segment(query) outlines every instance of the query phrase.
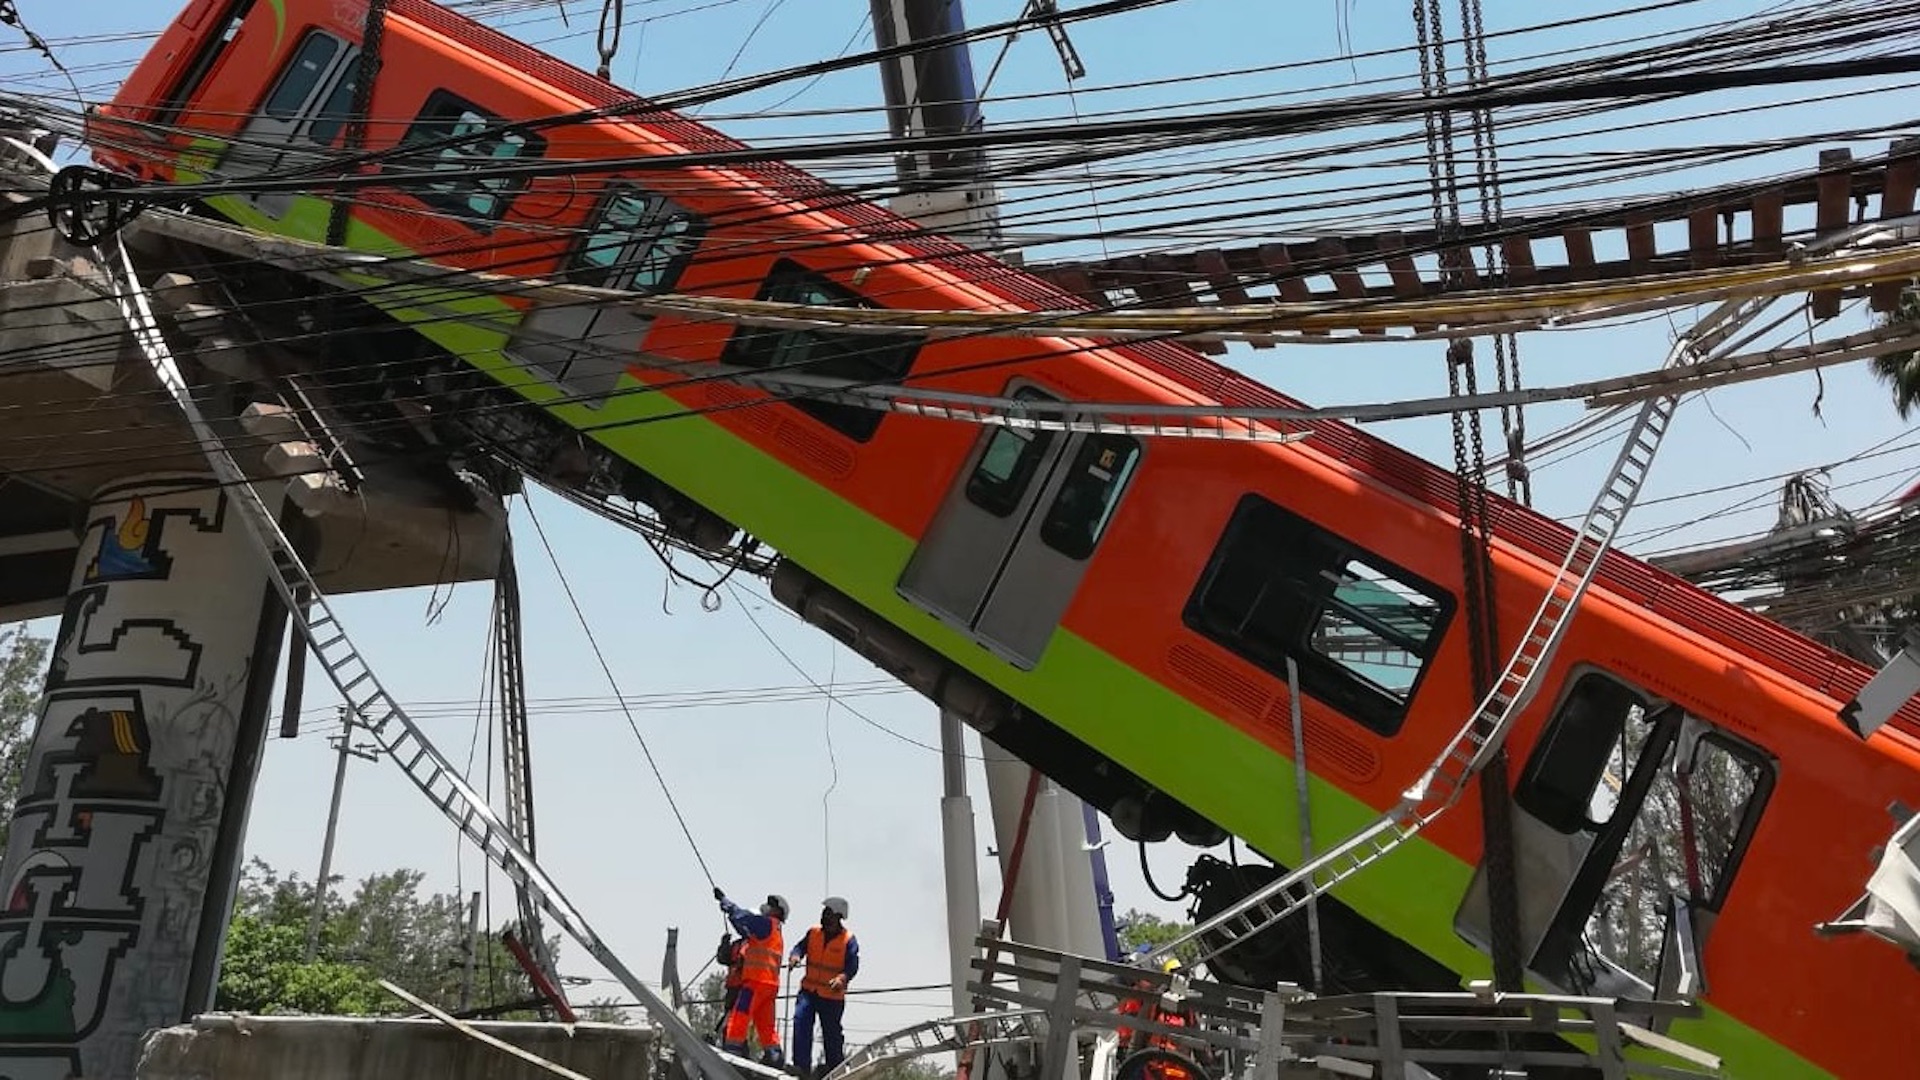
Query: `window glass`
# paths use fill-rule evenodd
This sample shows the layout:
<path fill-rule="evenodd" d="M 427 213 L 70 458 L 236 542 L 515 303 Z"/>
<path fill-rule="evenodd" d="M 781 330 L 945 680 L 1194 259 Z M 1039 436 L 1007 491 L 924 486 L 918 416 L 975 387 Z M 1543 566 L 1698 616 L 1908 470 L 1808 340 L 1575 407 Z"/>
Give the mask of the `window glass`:
<path fill-rule="evenodd" d="M 1423 672 L 1435 651 L 1456 603 L 1450 594 L 1255 494 L 1244 497 L 1184 611 L 1188 626 L 1282 678 L 1290 655 L 1300 668 L 1301 688 L 1383 735 L 1397 732 Z"/>
<path fill-rule="evenodd" d="M 1626 973 L 1650 989 L 1656 981 L 1672 897 L 1680 897 L 1701 908 L 1716 910 L 1724 900 L 1727 869 L 1753 812 L 1767 767 L 1755 754 L 1722 738 L 1707 735 L 1696 742 L 1689 773 L 1683 778 L 1672 765 L 1680 740 L 1665 742 L 1660 761 L 1636 763 L 1658 769 L 1631 823 L 1586 924 L 1587 961 L 1600 969 L 1589 973 L 1590 985 L 1609 986 L 1604 971 Z"/>
<path fill-rule="evenodd" d="M 568 276 L 580 284 L 650 293 L 671 291 L 697 246 L 703 228 L 697 216 L 655 194 L 627 185 L 620 185 L 604 201 L 597 222 L 575 257 L 575 270 Z"/>
<path fill-rule="evenodd" d="M 1308 638 L 1311 649 L 1386 693 L 1404 702 L 1423 664 L 1421 652 L 1441 613 L 1438 602 L 1359 560 L 1351 559 L 1330 576 L 1335 583 Z"/>
<path fill-rule="evenodd" d="M 361 57 L 355 56 L 345 67 L 344 75 L 337 82 L 319 109 L 314 120 L 307 130 L 307 139 L 324 146 L 333 144 L 350 118 L 352 104 L 361 67 Z"/>
<path fill-rule="evenodd" d="M 721 359 L 724 364 L 775 371 L 788 371 L 862 383 L 895 384 L 908 373 L 919 348 L 919 339 L 876 334 L 741 326 L 729 340 Z M 862 297 L 789 260 L 777 261 L 758 294 L 760 299 L 814 305 L 872 307 Z M 871 438 L 884 414 L 880 409 L 811 399 L 786 391 L 794 407 L 861 443 Z"/>
<path fill-rule="evenodd" d="M 304 40 L 277 86 L 263 107 L 263 113 L 279 119 L 288 119 L 297 116 L 342 45 L 338 40 L 321 33 L 312 33 Z"/>
<path fill-rule="evenodd" d="M 487 133 L 483 137 L 433 149 L 430 158 L 403 158 L 397 167 L 407 172 L 424 167 L 456 174 L 540 155 L 545 141 L 537 134 L 501 130 L 503 120 L 445 91 L 436 91 L 401 141 L 401 149 Z M 483 225 L 503 216 L 513 193 L 525 183 L 522 178 L 471 179 L 452 178 L 428 183 L 409 183 L 408 189 L 423 202 L 475 225 Z"/>
<path fill-rule="evenodd" d="M 1609 821 L 1621 787 L 1644 742 L 1645 710 L 1640 695 L 1614 678 L 1591 672 L 1579 677 L 1561 702 L 1521 776 L 1515 795 L 1518 806 L 1564 834 L 1593 829 Z"/>
<path fill-rule="evenodd" d="M 1761 754 L 1671 705 L 1657 706 L 1638 691 L 1603 673 L 1582 674 L 1559 704 L 1528 761 L 1516 793 L 1516 806 L 1563 833 L 1586 840 L 1566 849 L 1580 861 L 1563 869 L 1564 899 L 1535 958 L 1535 969 L 1560 984 L 1580 993 L 1645 995 L 1657 984 L 1670 914 L 1677 899 L 1690 910 L 1719 911 L 1771 785 L 1771 766 Z"/>
<path fill-rule="evenodd" d="M 1127 436 L 1096 434 L 1085 437 L 1040 529 L 1041 540 L 1056 550 L 1075 559 L 1086 559 L 1096 546 L 1139 459 L 1141 450 L 1137 441 Z"/>
<path fill-rule="evenodd" d="M 966 497 L 974 504 L 1000 517 L 1008 517 L 1018 506 L 1056 434 L 1052 431 L 1026 428 L 996 427 L 991 432 L 987 445 L 966 486 Z M 1053 400 L 1050 396 L 1032 387 L 1021 387 L 1013 395 L 1016 400 Z"/>

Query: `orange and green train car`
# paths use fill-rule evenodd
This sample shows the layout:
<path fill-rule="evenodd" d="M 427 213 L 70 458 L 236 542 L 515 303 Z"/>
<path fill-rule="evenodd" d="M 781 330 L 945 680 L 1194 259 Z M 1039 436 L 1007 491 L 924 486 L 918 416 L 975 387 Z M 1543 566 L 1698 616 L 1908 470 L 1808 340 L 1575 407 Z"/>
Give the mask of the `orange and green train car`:
<path fill-rule="evenodd" d="M 658 504 L 777 548 L 776 595 L 1106 811 L 1134 839 L 1237 837 L 1281 866 L 1299 859 L 1285 660 L 1296 661 L 1320 847 L 1387 808 L 1474 708 L 1452 474 L 1343 424 L 1320 423 L 1294 445 L 986 428 L 765 393 L 725 374 L 773 369 L 991 395 L 1190 404 L 1287 405 L 1289 400 L 1179 345 L 969 336 L 935 341 L 719 325 L 484 292 L 439 299 L 370 286 L 360 295 L 527 414 L 583 434 Z M 1920 1062 L 1920 976 L 1900 951 L 1874 939 L 1815 935 L 1859 895 L 1897 803 L 1920 807 L 1920 714 L 1911 707 L 1865 743 L 1835 717 L 1871 673 L 1863 666 L 1666 574 L 1613 554 L 1572 622 L 1540 696 L 1511 733 L 1521 948 L 1535 986 L 1626 997 L 1652 994 L 1677 915 L 1698 941 L 1705 1013 L 1671 1032 L 1724 1056 L 1727 1076 L 1890 1077 Z M 676 164 L 673 157 L 742 149 L 712 129 L 657 108 L 587 119 L 585 112 L 632 101 L 622 90 L 425 0 L 393 0 L 385 19 L 360 172 L 395 171 L 394 185 L 355 188 L 346 245 L 467 268 L 634 290 L 922 309 L 1059 310 L 1083 302 L 781 164 Z M 193 0 L 89 126 L 98 161 L 150 185 L 288 173 L 339 153 L 359 66 L 365 0 Z M 1370 977 L 1445 986 L 1489 972 L 1479 809 L 1470 798 L 1415 840 L 1336 890 L 1329 933 Z M 1494 499 L 1497 620 L 1511 649 L 1573 537 L 1538 513 Z M 320 168 L 313 193 L 213 194 L 199 208 L 253 228 L 320 241 L 331 210 Z M 376 388 L 387 357 L 374 349 L 339 349 L 326 378 Z"/>

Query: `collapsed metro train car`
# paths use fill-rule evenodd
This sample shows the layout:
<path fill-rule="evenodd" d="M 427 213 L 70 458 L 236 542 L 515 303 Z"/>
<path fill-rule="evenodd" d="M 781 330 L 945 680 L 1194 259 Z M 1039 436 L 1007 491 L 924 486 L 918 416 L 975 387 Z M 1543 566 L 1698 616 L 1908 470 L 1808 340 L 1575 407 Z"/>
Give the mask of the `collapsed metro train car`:
<path fill-rule="evenodd" d="M 1319 847 L 1375 818 L 1431 760 L 1474 707 L 1452 474 L 1342 423 L 1317 423 L 1294 445 L 986 428 L 766 393 L 725 375 L 773 370 L 1031 399 L 1282 406 L 1291 401 L 1177 344 L 967 337 L 940 340 L 737 327 L 483 292 L 448 298 L 377 286 L 318 305 L 255 270 L 232 286 L 267 314 L 297 306 L 307 332 L 360 332 L 377 320 L 412 331 L 368 334 L 318 373 L 336 399 L 424 410 L 441 430 L 541 446 L 572 432 L 690 541 L 719 549 L 740 530 L 781 553 L 772 586 L 781 600 L 1106 811 L 1128 837 L 1217 843 L 1230 832 L 1282 866 L 1298 861 L 1286 659 L 1297 662 Z M 1724 1056 L 1729 1076 L 1880 1076 L 1920 1057 L 1920 976 L 1897 949 L 1865 937 L 1822 939 L 1812 929 L 1857 898 L 1898 802 L 1920 806 L 1920 709 L 1862 743 L 1834 715 L 1871 673 L 1860 664 L 1635 560 L 1610 553 L 1567 633 L 1542 692 L 1510 735 L 1523 949 L 1533 982 L 1571 992 L 1647 997 L 1684 921 L 1700 955 L 1705 1013 L 1672 1033 Z M 393 172 L 395 184 L 354 189 L 346 246 L 473 269 L 631 290 L 916 309 L 1059 310 L 1084 302 L 781 164 L 636 166 L 740 145 L 694 121 L 644 106 L 601 118 L 582 115 L 632 100 L 621 90 L 427 0 L 393 0 L 384 22 L 361 169 Z M 262 231 L 323 241 L 334 203 L 326 196 L 361 74 L 364 0 L 192 0 L 88 128 L 97 161 L 118 173 L 156 183 L 306 174 L 315 191 L 213 195 L 198 209 Z M 1323 917 L 1354 982 L 1444 987 L 1489 972 L 1479 809 L 1470 798 L 1418 838 L 1339 888 Z M 1574 538 L 1543 515 L 1495 498 L 1497 618 L 1512 648 Z M 474 167 L 607 160 L 605 171 L 556 175 Z"/>

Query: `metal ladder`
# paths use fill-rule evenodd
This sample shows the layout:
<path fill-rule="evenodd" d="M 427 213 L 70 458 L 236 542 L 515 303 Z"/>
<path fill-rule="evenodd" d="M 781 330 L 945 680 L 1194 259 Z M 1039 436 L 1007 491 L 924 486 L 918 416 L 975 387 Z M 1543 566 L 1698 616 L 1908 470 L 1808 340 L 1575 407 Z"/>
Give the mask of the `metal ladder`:
<path fill-rule="evenodd" d="M 270 580 L 331 681 L 371 735 L 424 794 L 515 884 L 537 903 L 638 1000 L 671 1041 L 683 1064 L 701 1080 L 738 1080 L 738 1075 L 671 1008 L 621 963 L 481 797 L 463 779 L 385 689 L 351 643 L 347 633 L 264 502 L 201 413 L 153 317 L 145 292 L 118 237 L 107 237 L 100 245 L 116 302 L 155 375 L 183 413 L 214 472 L 271 568 Z M 301 598 L 312 604 L 305 619 L 298 618 Z"/>
<path fill-rule="evenodd" d="M 1644 402 L 1607 478 L 1583 520 L 1575 540 L 1520 643 L 1496 683 L 1453 738 L 1392 809 L 1365 828 L 1152 952 L 1155 961 L 1192 942 L 1202 960 L 1212 958 L 1305 907 L 1309 902 L 1388 854 L 1455 805 L 1473 778 L 1500 747 L 1516 719 L 1536 695 L 1574 613 L 1640 491 L 1680 398 L 1664 395 Z M 1772 298 L 1740 297 L 1723 302 L 1676 342 L 1662 367 L 1670 371 L 1697 363 L 1772 303 Z"/>

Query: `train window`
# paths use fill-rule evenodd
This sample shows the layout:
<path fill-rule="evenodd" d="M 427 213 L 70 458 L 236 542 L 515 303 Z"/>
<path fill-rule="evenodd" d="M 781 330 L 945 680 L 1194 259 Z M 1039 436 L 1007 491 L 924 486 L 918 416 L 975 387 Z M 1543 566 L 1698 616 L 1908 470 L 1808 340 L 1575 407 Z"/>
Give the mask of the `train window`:
<path fill-rule="evenodd" d="M 1055 435 L 1054 431 L 996 426 L 965 488 L 968 500 L 998 517 L 1008 517 L 1018 505 Z M 1013 396 L 1018 400 L 1053 400 L 1050 395 L 1031 387 L 1020 387 Z"/>
<path fill-rule="evenodd" d="M 1565 901 L 1541 947 L 1537 966 L 1552 977 L 1584 992 L 1643 993 L 1656 985 L 1673 897 L 1684 900 L 1689 910 L 1718 911 L 1724 903 L 1734 874 L 1772 786 L 1772 766 L 1761 753 L 1671 705 L 1656 709 L 1634 690 L 1603 674 L 1589 673 L 1579 678 L 1554 714 L 1519 783 L 1515 805 L 1560 831 L 1590 837 L 1581 863 L 1565 886 Z"/>
<path fill-rule="evenodd" d="M 1619 681 L 1597 673 L 1587 673 L 1573 683 L 1522 774 L 1515 797 L 1520 807 L 1565 835 L 1599 827 L 1609 821 L 1623 780 L 1631 771 L 1645 738 L 1646 706 L 1639 694 Z"/>
<path fill-rule="evenodd" d="M 1182 614 L 1187 626 L 1283 678 L 1288 655 L 1299 665 L 1302 689 L 1384 736 L 1397 732 L 1420 679 L 1439 642 L 1456 603 L 1450 594 L 1259 496 L 1244 496 Z"/>
<path fill-rule="evenodd" d="M 351 115 L 352 105 L 361 68 L 361 59 L 357 55 L 346 64 L 344 72 L 317 111 L 314 119 L 307 129 L 306 136 L 310 141 L 324 146 L 334 144 Z"/>
<path fill-rule="evenodd" d="M 742 367 L 809 374 L 864 383 L 893 383 L 907 375 L 920 347 L 917 339 L 874 334 L 808 330 L 787 330 L 742 325 L 728 341 L 721 362 Z M 872 307 L 863 297 L 792 261 L 777 261 L 757 294 L 759 299 L 801 304 L 858 307 Z M 794 397 L 790 404 L 854 440 L 864 442 L 873 437 L 883 414 L 879 409 Z"/>
<path fill-rule="evenodd" d="M 602 202 L 593 225 L 576 254 L 568 279 L 580 284 L 648 293 L 671 291 L 693 255 L 705 227 L 700 217 L 658 195 L 630 184 L 615 185 Z"/>
<path fill-rule="evenodd" d="M 298 116 L 344 43 L 330 35 L 316 31 L 309 34 L 300 46 L 282 77 L 263 107 L 263 112 L 277 119 L 287 120 Z"/>
<path fill-rule="evenodd" d="M 1085 559 L 1092 553 L 1115 509 L 1118 499 L 1140 458 L 1140 443 L 1126 436 L 1095 434 L 1085 437 L 1040 529 L 1041 540 L 1056 550 L 1075 559 Z"/>
<path fill-rule="evenodd" d="M 542 154 L 546 141 L 537 134 L 503 130 L 503 119 L 445 90 L 435 90 L 428 98 L 424 108 L 401 140 L 400 151 L 416 145 L 432 150 L 431 169 L 464 174 L 475 169 Z M 447 211 L 471 225 L 482 226 L 503 216 L 514 192 L 525 183 L 519 178 L 470 179 L 453 178 L 409 188 L 417 198 L 428 205 Z M 453 146 L 432 146 L 447 139 L 465 139 Z M 400 168 L 413 168 L 412 161 L 401 161 Z M 490 131 L 484 138 L 470 138 Z"/>

